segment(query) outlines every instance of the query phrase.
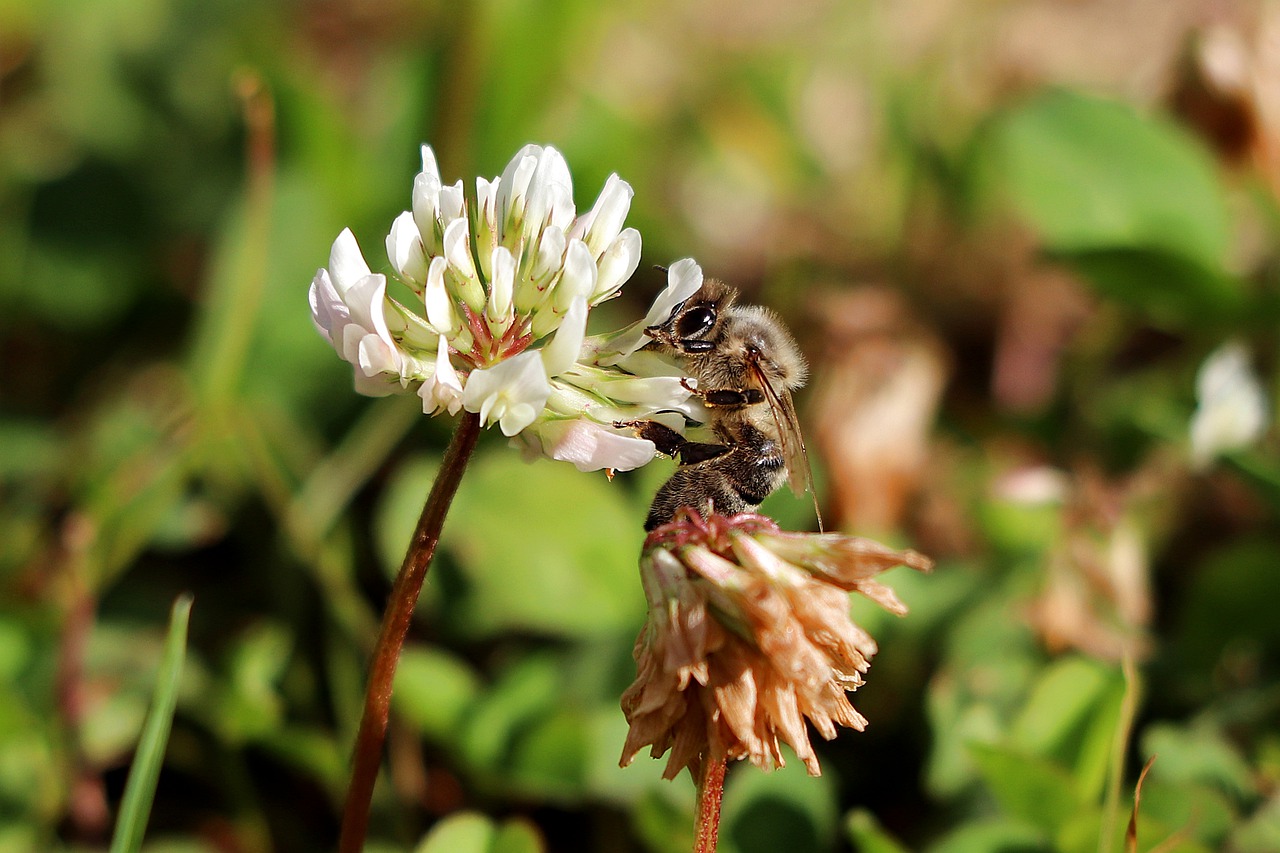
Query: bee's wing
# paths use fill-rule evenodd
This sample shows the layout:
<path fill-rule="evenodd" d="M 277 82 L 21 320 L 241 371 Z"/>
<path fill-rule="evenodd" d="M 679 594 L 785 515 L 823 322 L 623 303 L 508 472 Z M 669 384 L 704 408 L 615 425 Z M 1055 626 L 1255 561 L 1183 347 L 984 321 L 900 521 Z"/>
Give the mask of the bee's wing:
<path fill-rule="evenodd" d="M 807 492 L 811 494 L 820 530 L 821 519 L 813 487 L 811 471 L 803 438 L 791 395 L 785 388 L 776 388 L 754 362 L 751 366 L 752 372 L 764 395 L 777 425 L 784 459 L 788 473 L 788 482 L 793 492 L 801 496 Z"/>

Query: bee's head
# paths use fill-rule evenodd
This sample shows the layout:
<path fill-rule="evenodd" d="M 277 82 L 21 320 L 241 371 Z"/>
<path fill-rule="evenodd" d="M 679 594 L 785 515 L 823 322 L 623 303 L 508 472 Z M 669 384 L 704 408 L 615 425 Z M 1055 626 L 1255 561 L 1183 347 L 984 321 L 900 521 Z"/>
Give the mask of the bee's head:
<path fill-rule="evenodd" d="M 645 333 L 660 345 L 683 355 L 695 355 L 709 353 L 715 348 L 724 315 L 737 295 L 737 291 L 714 279 L 707 279 L 698 292 L 677 306 L 663 323 L 645 329 Z"/>

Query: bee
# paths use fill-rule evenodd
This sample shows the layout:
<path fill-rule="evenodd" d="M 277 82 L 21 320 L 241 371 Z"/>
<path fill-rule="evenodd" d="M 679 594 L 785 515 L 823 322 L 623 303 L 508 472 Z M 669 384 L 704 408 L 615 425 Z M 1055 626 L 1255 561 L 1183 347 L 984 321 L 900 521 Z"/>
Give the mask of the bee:
<path fill-rule="evenodd" d="M 689 376 L 697 380 L 696 388 L 686 385 L 707 407 L 713 442 L 690 441 L 676 431 L 651 420 L 627 423 L 642 437 L 652 440 L 662 454 L 679 458 L 679 466 L 655 496 L 645 523 L 646 531 L 671 520 L 680 507 L 690 506 L 701 512 L 732 515 L 757 509 L 765 498 L 787 481 L 796 493 L 812 492 L 809 463 L 790 393 L 804 385 L 808 368 L 797 344 L 779 318 L 765 307 L 737 304 L 738 291 L 718 280 L 707 279 L 697 293 L 675 308 L 666 321 L 646 329 L 650 347 L 680 360 Z"/>

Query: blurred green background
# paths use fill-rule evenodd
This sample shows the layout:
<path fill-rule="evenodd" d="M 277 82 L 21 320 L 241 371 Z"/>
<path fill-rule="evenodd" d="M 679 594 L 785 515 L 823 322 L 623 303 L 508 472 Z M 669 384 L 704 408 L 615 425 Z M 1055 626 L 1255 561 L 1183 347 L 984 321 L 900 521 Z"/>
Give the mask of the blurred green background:
<path fill-rule="evenodd" d="M 609 329 L 640 315 L 663 281 L 650 267 L 688 256 L 789 318 L 814 366 L 799 403 L 829 525 L 917 547 L 940 561 L 933 576 L 888 576 L 913 611 L 902 620 L 854 605 L 882 648 L 856 703 L 871 725 L 821 747 L 823 777 L 732 768 L 721 835 L 724 851 L 1120 851 L 1139 769 L 1159 754 L 1142 790 L 1139 851 L 1280 851 L 1280 461 L 1274 428 L 1194 466 L 1189 436 L 1200 364 L 1227 340 L 1244 345 L 1275 418 L 1280 310 L 1280 10 L 1275 3 L 1178 0 L 587 2 L 3 0 L 0 9 L 0 851 L 105 850 L 160 664 L 168 611 L 181 591 L 194 592 L 187 659 L 144 850 L 158 851 L 315 851 L 333 847 L 366 664 L 382 604 L 450 427 L 407 397 L 371 401 L 352 394 L 349 368 L 310 327 L 305 290 L 341 228 L 351 226 L 377 271 L 390 219 L 407 207 L 421 141 L 434 145 L 446 181 L 496 175 L 525 141 L 554 144 L 568 157 L 583 210 L 613 170 L 637 191 L 629 220 L 645 237 L 642 271 L 593 321 Z M 671 469 L 664 461 L 612 481 L 547 462 L 530 465 L 487 434 L 459 493 L 402 664 L 370 851 L 683 851 L 691 846 L 693 785 L 659 780 L 659 761 L 616 768 L 625 728 L 617 699 L 634 674 L 630 648 L 645 614 L 635 567 L 647 498 Z M 809 524 L 805 502 L 780 494 L 768 506 L 788 526 Z"/>

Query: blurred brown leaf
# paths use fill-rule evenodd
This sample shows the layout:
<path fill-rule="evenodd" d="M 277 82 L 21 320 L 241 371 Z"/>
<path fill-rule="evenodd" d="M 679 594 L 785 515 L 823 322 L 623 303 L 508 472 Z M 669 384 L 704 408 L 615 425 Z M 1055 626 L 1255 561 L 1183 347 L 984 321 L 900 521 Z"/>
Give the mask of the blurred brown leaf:
<path fill-rule="evenodd" d="M 829 294 L 820 301 L 817 313 L 825 319 L 822 356 L 818 361 L 811 406 L 814 439 L 827 464 L 832 526 L 876 533 L 896 529 L 925 472 L 931 430 L 949 369 L 940 341 L 916 321 L 901 294 L 883 287 L 864 287 L 853 291 Z"/>

